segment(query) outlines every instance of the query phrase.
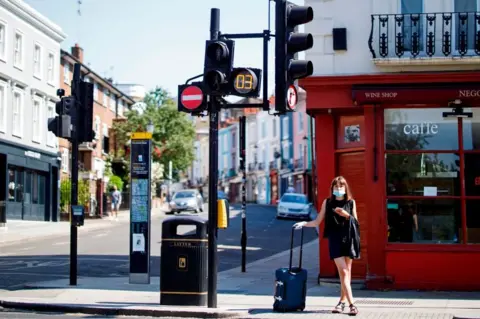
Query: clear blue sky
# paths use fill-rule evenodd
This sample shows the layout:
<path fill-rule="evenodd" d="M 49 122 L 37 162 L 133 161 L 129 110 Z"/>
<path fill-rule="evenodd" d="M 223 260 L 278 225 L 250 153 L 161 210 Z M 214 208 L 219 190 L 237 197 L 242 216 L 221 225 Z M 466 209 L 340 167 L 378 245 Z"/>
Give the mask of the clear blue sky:
<path fill-rule="evenodd" d="M 62 49 L 69 50 L 71 46 L 78 42 L 84 49 L 85 61 L 94 70 L 101 75 L 113 77 L 115 82 L 144 84 L 148 90 L 158 85 L 168 89 L 173 96 L 177 96 L 177 85 L 183 83 L 188 78 L 203 72 L 203 66 L 205 41 L 209 38 L 210 8 L 220 8 L 222 33 L 260 33 L 268 27 L 268 0 L 144 0 L 81 0 L 82 4 L 78 6 L 78 0 L 24 0 L 30 5 L 61 27 L 68 36 L 62 45 Z M 256 40 L 237 40 L 235 48 L 235 66 L 248 66 L 262 68 L 262 39 Z M 273 92 L 274 39 L 271 39 L 269 52 L 269 93 Z M 274 3 L 271 1 L 272 14 L 271 27 L 274 32 Z M 303 0 L 289 0 L 297 4 L 303 4 Z M 80 6 L 81 16 L 76 12 Z"/>

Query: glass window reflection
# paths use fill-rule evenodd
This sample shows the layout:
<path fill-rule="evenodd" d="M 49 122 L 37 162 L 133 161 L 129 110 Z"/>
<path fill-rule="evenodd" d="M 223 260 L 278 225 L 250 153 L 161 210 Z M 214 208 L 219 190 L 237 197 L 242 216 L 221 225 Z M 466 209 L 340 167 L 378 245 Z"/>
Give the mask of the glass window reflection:
<path fill-rule="evenodd" d="M 451 109 L 436 108 L 434 109 L 388 109 L 384 111 L 385 131 L 385 150 L 458 150 L 458 122 L 456 118 L 443 118 L 442 113 L 445 111 L 451 111 Z"/>
<path fill-rule="evenodd" d="M 467 229 L 467 233 L 468 243 L 473 244 L 480 244 L 480 200 L 469 200 L 466 205 Z"/>
<path fill-rule="evenodd" d="M 418 154 L 386 154 L 387 192 L 387 196 L 460 196 L 460 188 L 459 155 L 455 154 L 422 153 Z"/>
<path fill-rule="evenodd" d="M 387 202 L 388 242 L 404 243 L 439 244 L 453 244 L 460 243 L 461 223 L 461 209 L 459 200 L 441 199 L 395 200 L 389 199 Z"/>
<path fill-rule="evenodd" d="M 480 109 L 476 108 L 469 109 L 465 107 L 464 111 L 473 113 L 473 118 L 463 118 L 463 142 L 464 150 L 480 150 Z"/>

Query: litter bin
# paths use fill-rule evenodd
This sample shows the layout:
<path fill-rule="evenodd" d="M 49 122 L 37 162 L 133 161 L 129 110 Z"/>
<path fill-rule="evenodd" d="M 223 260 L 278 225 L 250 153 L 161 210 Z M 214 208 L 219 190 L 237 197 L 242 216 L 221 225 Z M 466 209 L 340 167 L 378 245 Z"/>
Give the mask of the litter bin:
<path fill-rule="evenodd" d="M 179 305 L 202 306 L 206 305 L 207 295 L 207 265 L 208 255 L 207 251 L 208 243 L 208 220 L 196 216 L 178 216 L 165 219 L 162 224 L 162 237 L 161 252 L 160 275 L 160 305 Z M 182 234 L 181 226 L 193 226 L 194 230 Z"/>

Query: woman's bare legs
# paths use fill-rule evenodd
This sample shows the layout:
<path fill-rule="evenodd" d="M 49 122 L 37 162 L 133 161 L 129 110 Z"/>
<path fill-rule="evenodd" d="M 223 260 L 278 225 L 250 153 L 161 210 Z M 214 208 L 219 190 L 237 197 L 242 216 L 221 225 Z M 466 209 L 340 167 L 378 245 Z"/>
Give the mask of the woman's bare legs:
<path fill-rule="evenodd" d="M 350 281 L 351 275 L 351 267 L 352 261 L 350 258 L 340 257 L 335 259 L 334 260 L 336 265 L 339 270 L 341 285 L 347 300 L 349 304 L 353 304 L 353 299 Z"/>

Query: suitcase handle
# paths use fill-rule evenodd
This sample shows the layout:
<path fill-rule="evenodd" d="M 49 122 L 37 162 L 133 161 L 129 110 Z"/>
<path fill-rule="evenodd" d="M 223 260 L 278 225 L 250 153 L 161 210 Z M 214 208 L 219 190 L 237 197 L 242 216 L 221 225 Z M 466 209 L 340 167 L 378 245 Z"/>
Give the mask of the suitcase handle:
<path fill-rule="evenodd" d="M 295 229 L 296 228 L 292 227 L 291 238 L 290 252 L 289 267 L 289 271 L 292 271 L 293 245 L 294 237 L 294 233 Z M 301 231 L 301 235 L 300 250 L 299 265 L 299 269 L 303 268 L 302 267 L 303 249 L 303 243 L 304 229 L 302 226 Z"/>

